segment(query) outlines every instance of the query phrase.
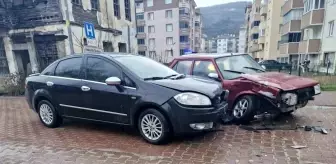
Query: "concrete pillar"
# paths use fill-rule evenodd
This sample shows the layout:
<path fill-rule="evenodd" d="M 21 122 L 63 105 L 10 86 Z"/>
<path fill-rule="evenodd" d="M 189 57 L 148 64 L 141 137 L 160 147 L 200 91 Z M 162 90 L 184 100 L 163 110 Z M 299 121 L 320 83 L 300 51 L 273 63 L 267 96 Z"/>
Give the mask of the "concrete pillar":
<path fill-rule="evenodd" d="M 58 41 L 56 42 L 57 50 L 58 58 L 60 58 L 65 57 L 67 53 L 65 47 L 65 41 Z"/>
<path fill-rule="evenodd" d="M 13 46 L 11 38 L 7 36 L 3 37 L 3 39 L 6 55 L 8 65 L 9 69 L 9 73 L 18 73 L 18 67 L 14 52 L 13 51 Z"/>
<path fill-rule="evenodd" d="M 27 41 L 29 57 L 31 65 L 32 73 L 36 73 L 39 72 L 39 65 L 37 59 L 37 55 L 34 41 L 34 37 L 33 34 L 29 34 L 31 35 L 27 36 Z"/>

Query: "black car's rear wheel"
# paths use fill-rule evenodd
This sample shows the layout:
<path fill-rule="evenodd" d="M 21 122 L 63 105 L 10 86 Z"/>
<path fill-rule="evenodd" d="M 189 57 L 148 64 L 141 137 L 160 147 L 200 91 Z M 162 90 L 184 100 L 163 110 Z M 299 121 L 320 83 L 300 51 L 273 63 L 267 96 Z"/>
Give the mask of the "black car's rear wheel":
<path fill-rule="evenodd" d="M 247 95 L 239 98 L 236 102 L 232 111 L 232 116 L 234 117 L 234 121 L 240 123 L 247 123 L 253 120 L 255 113 L 255 99 L 253 96 Z"/>
<path fill-rule="evenodd" d="M 154 109 L 148 109 L 143 112 L 140 115 L 138 122 L 138 128 L 143 138 L 148 142 L 152 144 L 160 144 L 164 143 L 169 140 L 170 132 L 169 125 L 167 120 L 164 115 L 163 115 L 158 111 Z"/>
<path fill-rule="evenodd" d="M 53 128 L 57 127 L 62 123 L 62 119 L 57 113 L 54 107 L 49 101 L 43 100 L 38 103 L 38 111 L 39 117 L 41 121 L 46 127 Z"/>

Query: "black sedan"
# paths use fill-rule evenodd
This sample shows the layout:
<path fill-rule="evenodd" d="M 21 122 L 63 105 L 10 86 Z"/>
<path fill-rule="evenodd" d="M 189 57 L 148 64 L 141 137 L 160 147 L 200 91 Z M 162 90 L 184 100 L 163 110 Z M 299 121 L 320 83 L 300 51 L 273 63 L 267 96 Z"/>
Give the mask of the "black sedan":
<path fill-rule="evenodd" d="M 264 69 L 269 70 L 287 70 L 291 69 L 291 65 L 286 63 L 281 63 L 275 60 L 265 60 L 258 62 Z"/>
<path fill-rule="evenodd" d="M 228 92 L 224 91 L 218 83 L 204 79 L 189 77 L 182 75 L 167 67 L 146 57 L 123 54 L 81 54 L 66 57 L 58 60 L 50 65 L 40 74 L 36 74 L 29 76 L 26 80 L 26 98 L 31 108 L 38 113 L 41 121 L 46 126 L 52 128 L 59 126 L 62 122 L 62 118 L 71 118 L 134 126 L 139 130 L 144 139 L 153 144 L 159 144 L 169 140 L 171 134 L 183 134 L 193 132 L 197 132 L 212 129 L 221 115 L 223 114 L 227 104 L 225 100 L 228 96 Z"/>

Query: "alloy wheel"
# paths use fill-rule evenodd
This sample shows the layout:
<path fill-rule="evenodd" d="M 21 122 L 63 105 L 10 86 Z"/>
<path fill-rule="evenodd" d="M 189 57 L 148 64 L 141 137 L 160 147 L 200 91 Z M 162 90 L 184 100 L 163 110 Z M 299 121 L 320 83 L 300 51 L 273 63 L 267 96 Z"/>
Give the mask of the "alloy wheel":
<path fill-rule="evenodd" d="M 50 125 L 53 121 L 53 114 L 52 110 L 50 106 L 46 104 L 42 104 L 40 107 L 39 112 L 40 110 L 39 114 L 40 112 L 40 116 L 42 120 L 45 124 Z"/>
<path fill-rule="evenodd" d="M 242 99 L 238 101 L 235 106 L 233 112 L 234 117 L 239 118 L 243 117 L 247 110 L 249 105 L 248 100 L 244 99 Z"/>
<path fill-rule="evenodd" d="M 149 139 L 154 141 L 159 139 L 162 136 L 163 132 L 163 126 L 159 118 L 156 116 L 152 114 L 148 114 L 144 116 L 143 117 L 141 121 L 141 129 L 144 135 Z"/>

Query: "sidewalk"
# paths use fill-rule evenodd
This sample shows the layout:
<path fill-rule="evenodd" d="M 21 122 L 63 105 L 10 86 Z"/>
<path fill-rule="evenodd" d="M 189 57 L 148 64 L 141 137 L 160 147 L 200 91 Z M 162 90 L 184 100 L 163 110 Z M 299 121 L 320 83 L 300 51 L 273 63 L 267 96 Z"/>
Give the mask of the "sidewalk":
<path fill-rule="evenodd" d="M 309 102 L 308 106 L 325 106 L 336 107 L 336 92 L 334 91 L 323 91 L 320 95 L 316 96 L 314 101 Z"/>

